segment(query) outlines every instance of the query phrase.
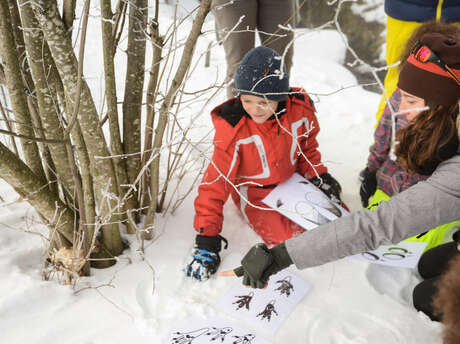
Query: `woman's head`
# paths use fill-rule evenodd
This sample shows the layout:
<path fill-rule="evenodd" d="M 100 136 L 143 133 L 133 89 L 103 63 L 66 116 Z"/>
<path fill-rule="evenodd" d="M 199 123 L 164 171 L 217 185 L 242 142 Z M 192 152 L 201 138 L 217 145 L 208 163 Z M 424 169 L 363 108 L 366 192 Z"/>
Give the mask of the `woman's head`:
<path fill-rule="evenodd" d="M 237 95 L 251 95 L 263 98 L 269 101 L 275 101 L 277 102 L 285 100 L 289 91 L 289 77 L 281 56 L 271 48 L 260 46 L 249 51 L 243 58 L 235 73 L 234 81 Z"/>
<path fill-rule="evenodd" d="M 401 56 L 401 61 L 405 61 L 408 59 L 418 42 L 423 42 L 427 36 L 425 35 L 431 35 L 436 34 L 445 37 L 452 37 L 458 41 L 460 41 L 460 27 L 456 25 L 444 23 L 444 22 L 433 20 L 424 23 L 416 29 L 408 40 Z M 420 106 L 423 101 L 424 104 L 425 100 L 420 94 L 413 94 L 403 89 L 402 92 L 402 102 L 400 106 L 400 111 L 406 112 L 409 121 L 416 117 L 421 111 L 409 113 L 410 108 L 416 108 L 418 109 L 425 106 Z M 408 83 L 404 78 L 408 76 L 407 69 L 406 69 L 401 78 L 403 79 L 402 84 Z M 457 56 L 452 64 L 455 65 L 459 63 L 460 57 Z M 402 63 L 400 69 L 407 68 L 406 63 Z M 428 82 L 424 83 L 429 86 Z M 409 76 L 410 78 L 410 71 Z"/>
<path fill-rule="evenodd" d="M 424 34 L 417 43 L 413 46 L 408 58 L 403 64 L 399 75 L 398 86 L 401 90 L 435 104 L 447 107 L 457 102 L 460 98 L 460 35 L 449 35 L 435 32 Z"/>
<path fill-rule="evenodd" d="M 398 145 L 395 152 L 399 162 L 409 172 L 428 175 L 432 173 L 440 162 L 450 158 L 456 153 L 458 146 L 456 119 L 459 112 L 458 103 L 460 99 L 460 30 L 452 25 L 443 24 L 437 27 L 443 29 L 431 32 L 425 30 L 414 35 L 418 40 L 412 48 L 408 57 L 402 65 L 398 83 L 402 96 L 400 111 L 405 112 L 410 124 L 397 132 Z"/>

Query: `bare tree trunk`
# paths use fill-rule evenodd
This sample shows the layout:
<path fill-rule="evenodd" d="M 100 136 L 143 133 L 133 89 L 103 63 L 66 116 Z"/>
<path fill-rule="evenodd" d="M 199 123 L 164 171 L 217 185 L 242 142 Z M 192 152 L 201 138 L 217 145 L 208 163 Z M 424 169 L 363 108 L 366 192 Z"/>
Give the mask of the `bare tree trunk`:
<path fill-rule="evenodd" d="M 8 0 L 9 8 L 11 17 L 12 33 L 13 31 L 14 40 L 16 43 L 16 47 L 20 63 L 19 65 L 21 69 L 24 80 L 24 83 L 27 89 L 29 94 L 34 94 L 34 84 L 31 76 L 26 54 L 23 32 L 21 28 L 21 20 L 16 0 Z"/>
<path fill-rule="evenodd" d="M 43 141 L 37 143 L 42 158 L 44 171 L 47 182 L 48 180 L 48 185 L 49 189 L 57 195 L 59 195 L 59 191 L 57 181 L 55 165 L 54 165 L 48 145 Z M 33 99 L 31 95 L 27 95 L 27 101 L 28 107 L 31 117 L 32 122 L 35 129 L 36 137 L 40 139 L 45 139 L 42 124 L 38 112 L 37 106 Z"/>
<path fill-rule="evenodd" d="M 23 79 L 24 84 L 27 90 L 26 95 L 28 108 L 34 129 L 35 135 L 40 138 L 44 138 L 43 130 L 41 120 L 39 116 L 35 99 L 33 98 L 36 92 L 27 57 L 21 20 L 19 12 L 18 5 L 16 0 L 8 0 L 14 39 L 19 59 L 19 65 Z M 42 142 L 37 143 L 43 162 L 42 163 L 46 180 L 48 181 L 50 190 L 57 193 L 58 189 L 56 181 L 54 166 L 48 146 Z"/>
<path fill-rule="evenodd" d="M 70 31 L 73 25 L 74 17 L 75 19 L 75 14 L 76 0 L 64 0 L 63 3 L 62 19 L 66 28 L 66 29 Z"/>
<path fill-rule="evenodd" d="M 13 132 L 13 130 L 10 123 L 10 120 L 7 114 L 1 101 L 0 102 L 0 112 L 1 116 L 4 121 L 6 127 L 9 132 Z M 13 136 L 10 136 L 11 147 L 16 155 L 19 156 L 18 148 L 17 147 L 16 142 Z M 0 90 L 4 94 L 3 89 L 0 85 Z"/>
<path fill-rule="evenodd" d="M 64 242 L 60 242 L 60 246 L 70 246 L 73 241 L 74 227 L 76 221 L 73 211 L 66 207 L 54 193 L 50 192 L 48 188 L 43 186 L 42 182 L 31 169 L 24 164 L 17 156 L 0 142 L 0 177 L 13 187 L 19 194 L 26 198 L 31 205 L 48 221 L 49 225 L 65 238 Z"/>
<path fill-rule="evenodd" d="M 2 65 L 0 62 L 0 84 L 5 84 L 5 79 L 4 70 Z"/>
<path fill-rule="evenodd" d="M 90 168 L 81 168 L 81 176 L 85 207 L 88 231 L 91 238 L 95 230 L 96 212 L 96 204 L 93 189 L 94 191 L 93 179 L 90 172 Z M 83 136 L 82 131 L 78 122 L 77 122 L 72 130 L 72 138 L 74 142 L 77 153 L 78 159 L 80 166 L 90 166 L 90 161 L 84 140 Z"/>
<path fill-rule="evenodd" d="M 94 231 L 96 215 L 95 209 L 96 205 L 94 194 L 93 180 L 90 171 L 90 161 L 79 123 L 77 121 L 72 129 L 71 134 L 72 139 L 77 152 L 82 184 L 84 198 L 87 223 L 86 225 L 88 229 L 89 235 L 91 238 Z M 60 104 L 64 104 L 66 114 L 72 112 L 67 109 L 67 103 L 69 103 L 65 96 L 63 85 L 54 63 L 49 55 L 48 60 L 45 53 L 45 65 L 52 65 L 50 72 L 49 81 L 55 90 L 60 100 Z M 54 103 L 58 103 L 56 99 Z"/>
<path fill-rule="evenodd" d="M 152 154 L 153 136 L 153 130 L 155 119 L 155 106 L 160 64 L 162 56 L 162 49 L 164 44 L 163 39 L 159 34 L 158 10 L 159 4 L 158 0 L 156 2 L 155 20 L 150 24 L 150 37 L 153 51 L 153 55 L 146 98 L 147 116 L 145 134 L 144 148 L 142 158 L 142 168 L 148 162 Z M 141 200 L 141 206 L 149 205 L 151 201 L 150 188 L 150 171 L 147 171 L 142 177 L 141 189 L 142 195 Z"/>
<path fill-rule="evenodd" d="M 111 20 L 113 16 L 110 0 L 101 0 L 101 19 L 104 63 L 105 89 L 105 93 L 107 104 L 107 115 L 109 120 L 110 134 L 111 141 L 110 142 L 112 154 L 118 156 L 113 159 L 118 182 L 119 192 L 120 197 L 124 197 L 126 193 L 123 189 L 129 184 L 126 166 L 126 160 L 120 157 L 124 153 L 120 135 L 118 116 L 116 86 L 113 49 L 114 44 L 113 27 Z M 127 225 L 127 233 L 134 234 L 136 229 L 133 226 L 130 221 L 126 221 L 127 209 L 138 209 L 138 203 L 132 191 L 132 193 L 124 203 L 123 208 L 123 217 L 121 220 Z"/>
<path fill-rule="evenodd" d="M 113 54 L 115 57 L 116 50 L 123 31 L 126 15 L 127 6 L 127 2 L 124 0 L 118 0 L 113 21 L 114 19 L 114 24 L 112 30 L 112 34 L 114 42 L 113 49 Z"/>
<path fill-rule="evenodd" d="M 141 115 L 145 65 L 146 34 L 147 14 L 147 0 L 132 0 L 129 4 L 129 28 L 127 54 L 128 54 L 123 107 L 123 139 L 124 151 L 126 154 L 133 153 L 138 153 L 127 157 L 127 169 L 129 182 L 134 183 L 140 170 L 141 134 Z"/>
<path fill-rule="evenodd" d="M 99 215 L 106 223 L 103 228 L 103 242 L 113 255 L 119 255 L 122 250 L 122 244 L 117 222 L 119 218 L 114 214 L 118 209 L 117 200 L 110 195 L 119 196 L 114 168 L 111 159 L 106 159 L 109 153 L 91 94 L 85 81 L 81 81 L 81 94 L 78 93 L 78 64 L 73 52 L 72 43 L 66 32 L 65 27 L 60 17 L 55 1 L 37 0 L 31 3 L 34 12 L 39 22 L 64 86 L 67 100 L 80 99 L 77 118 L 80 125 L 90 160 L 90 167 L 93 178 L 98 206 L 100 210 Z M 68 110 L 74 111 L 74 104 L 68 101 Z M 68 122 L 72 123 L 73 119 Z"/>
<path fill-rule="evenodd" d="M 17 124 L 18 132 L 22 135 L 30 137 L 34 137 L 33 126 L 28 108 L 21 72 L 19 68 L 19 61 L 12 31 L 9 10 L 6 1 L 0 1 L 0 18 L 3 18 L 0 22 L 0 54 L 3 63 L 6 82 L 15 117 Z M 39 154 L 38 148 L 35 142 L 28 140 L 20 139 L 26 163 L 43 183 L 46 183 L 45 177 Z"/>
<path fill-rule="evenodd" d="M 151 182 L 152 202 L 149 208 L 145 223 L 146 229 L 146 237 L 151 236 L 151 230 L 153 227 L 157 203 L 159 186 L 160 151 L 163 140 L 163 134 L 169 117 L 170 109 L 174 102 L 178 91 L 183 81 L 192 59 L 194 49 L 206 16 L 210 9 L 211 0 L 202 0 L 200 3 L 200 8 L 193 22 L 192 28 L 185 44 L 180 63 L 173 80 L 160 109 L 158 123 L 155 132 L 155 136 L 153 146 L 153 152 L 156 156 L 151 165 Z"/>
<path fill-rule="evenodd" d="M 41 30 L 30 5 L 21 0 L 21 13 L 24 29 L 24 36 L 29 58 L 31 70 L 36 87 L 36 95 L 38 108 L 44 131 L 44 137 L 63 140 L 64 136 L 63 127 L 60 121 L 57 111 L 57 102 L 50 87 L 45 68 L 47 60 L 51 60 L 48 48 L 44 48 L 45 44 Z M 70 194 L 74 195 L 74 183 L 72 173 L 68 161 L 67 153 L 63 144 L 49 144 L 50 151 L 59 179 Z"/>

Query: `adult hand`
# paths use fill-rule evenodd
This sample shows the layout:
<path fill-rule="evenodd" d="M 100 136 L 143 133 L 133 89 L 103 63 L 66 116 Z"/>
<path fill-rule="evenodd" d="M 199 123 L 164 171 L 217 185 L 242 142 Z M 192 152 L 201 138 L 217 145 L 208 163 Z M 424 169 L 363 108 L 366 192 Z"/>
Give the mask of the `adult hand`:
<path fill-rule="evenodd" d="M 361 181 L 360 192 L 361 202 L 363 207 L 366 208 L 368 207 L 370 198 L 375 192 L 377 188 L 377 184 L 376 173 L 372 172 L 366 167 L 365 169 L 360 172 L 359 176 Z"/>
<path fill-rule="evenodd" d="M 224 276 L 235 276 L 239 277 L 243 276 L 243 284 L 250 287 L 262 289 L 266 287 L 269 277 L 286 268 L 293 263 L 287 251 L 285 244 L 283 243 L 270 249 L 264 244 L 258 244 L 252 247 L 241 261 L 241 266 L 233 270 L 221 272 L 219 275 Z"/>

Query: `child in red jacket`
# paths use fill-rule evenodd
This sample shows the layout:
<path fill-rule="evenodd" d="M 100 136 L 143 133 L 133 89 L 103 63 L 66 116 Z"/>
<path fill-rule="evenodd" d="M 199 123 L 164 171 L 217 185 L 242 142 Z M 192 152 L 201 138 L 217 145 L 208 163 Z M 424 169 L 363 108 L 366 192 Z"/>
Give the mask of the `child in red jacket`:
<path fill-rule="evenodd" d="M 220 263 L 221 240 L 227 241 L 218 234 L 222 231 L 223 215 L 223 206 L 230 195 L 249 225 L 268 245 L 276 245 L 304 231 L 301 227 L 274 210 L 269 210 L 262 200 L 277 185 L 287 180 L 296 172 L 304 176 L 318 186 L 326 195 L 336 202 L 340 202 L 341 185 L 328 173 L 327 168 L 321 162 L 321 156 L 316 138 L 319 128 L 313 103 L 303 89 L 289 87 L 289 78 L 281 57 L 272 49 L 261 46 L 247 52 L 235 74 L 235 85 L 238 96 L 229 100 L 215 108 L 211 114 L 215 129 L 213 157 L 203 177 L 195 203 L 196 212 L 194 226 L 197 232 L 196 243 L 191 262 L 185 268 L 186 275 L 199 280 L 205 280 L 216 271 Z"/>

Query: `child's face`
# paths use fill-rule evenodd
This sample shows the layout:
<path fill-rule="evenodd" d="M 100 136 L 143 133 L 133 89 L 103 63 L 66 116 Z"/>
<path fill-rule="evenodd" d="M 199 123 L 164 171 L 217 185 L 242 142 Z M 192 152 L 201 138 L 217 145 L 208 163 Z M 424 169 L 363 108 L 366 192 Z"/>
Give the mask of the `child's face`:
<path fill-rule="evenodd" d="M 405 114 L 409 122 L 415 119 L 423 110 L 419 110 L 424 107 L 425 107 L 425 100 L 416 96 L 401 90 L 402 97 L 399 109 L 400 112 L 405 110 Z M 415 109 L 416 110 L 411 110 L 411 109 Z"/>
<path fill-rule="evenodd" d="M 275 113 L 278 105 L 278 101 L 267 100 L 261 97 L 252 95 L 241 95 L 240 97 L 244 110 L 247 112 L 254 122 L 259 123 L 263 123 Z"/>

